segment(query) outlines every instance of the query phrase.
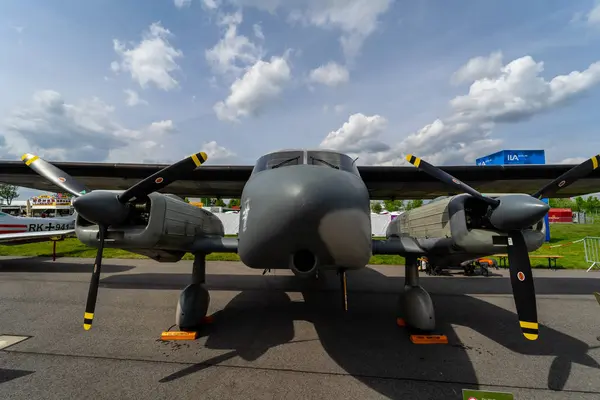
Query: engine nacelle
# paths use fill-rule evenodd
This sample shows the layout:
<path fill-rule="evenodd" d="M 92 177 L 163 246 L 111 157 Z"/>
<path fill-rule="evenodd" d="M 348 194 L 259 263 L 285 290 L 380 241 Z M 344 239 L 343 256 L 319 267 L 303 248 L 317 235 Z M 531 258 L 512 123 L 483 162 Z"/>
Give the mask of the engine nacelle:
<path fill-rule="evenodd" d="M 458 260 L 465 254 L 472 256 L 505 253 L 508 240 L 508 235 L 495 229 L 486 217 L 488 205 L 482 201 L 467 194 L 462 194 L 440 199 L 402 214 L 389 223 L 386 233 L 387 238 L 408 236 L 416 239 L 418 243 L 431 257 L 435 258 L 436 254 L 448 261 L 455 253 Z M 521 230 L 527 245 L 528 251 L 536 251 L 545 241 L 545 229 L 543 219 L 528 229 Z"/>
<path fill-rule="evenodd" d="M 144 255 L 159 261 L 177 261 L 182 258 L 185 253 L 191 249 L 194 241 L 201 237 L 224 237 L 224 228 L 220 219 L 209 211 L 189 204 L 176 196 L 157 193 L 151 193 L 145 201 L 138 202 L 131 204 L 129 216 L 124 223 L 109 227 L 105 240 L 105 247 L 126 249 L 132 252 Z M 76 220 L 76 234 L 79 240 L 89 246 L 98 247 L 99 243 L 98 226 L 78 216 Z"/>

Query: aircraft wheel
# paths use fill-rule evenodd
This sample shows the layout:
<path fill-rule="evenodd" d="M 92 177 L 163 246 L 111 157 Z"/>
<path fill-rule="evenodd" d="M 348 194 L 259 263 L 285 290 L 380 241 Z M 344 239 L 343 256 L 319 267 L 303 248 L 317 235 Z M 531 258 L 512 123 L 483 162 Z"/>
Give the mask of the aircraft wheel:
<path fill-rule="evenodd" d="M 203 284 L 196 283 L 192 283 L 183 290 L 177 305 L 176 320 L 176 325 L 183 331 L 187 330 L 192 331 L 198 329 L 202 324 L 207 313 L 210 301 L 210 296 L 208 291 Z"/>

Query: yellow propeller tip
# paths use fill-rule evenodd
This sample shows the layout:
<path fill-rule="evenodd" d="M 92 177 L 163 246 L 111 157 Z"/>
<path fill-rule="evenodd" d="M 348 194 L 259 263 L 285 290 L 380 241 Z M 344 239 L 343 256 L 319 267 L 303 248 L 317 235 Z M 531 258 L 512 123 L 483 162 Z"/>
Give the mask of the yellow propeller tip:
<path fill-rule="evenodd" d="M 86 331 L 91 329 L 91 324 L 84 324 L 84 326 L 83 324 L 84 328 Z"/>
<path fill-rule="evenodd" d="M 204 161 L 206 161 L 208 157 L 206 153 L 204 152 L 200 152 L 199 154 Z"/>
<path fill-rule="evenodd" d="M 28 158 L 33 157 L 33 155 L 34 154 L 26 153 L 22 155 L 21 160 L 23 161 L 27 159 Z"/>
<path fill-rule="evenodd" d="M 412 154 L 407 154 L 405 158 L 406 160 L 410 162 L 411 158 L 412 158 Z"/>
<path fill-rule="evenodd" d="M 523 332 L 524 337 L 529 340 L 533 341 L 537 340 L 538 336 L 538 334 L 524 333 Z"/>

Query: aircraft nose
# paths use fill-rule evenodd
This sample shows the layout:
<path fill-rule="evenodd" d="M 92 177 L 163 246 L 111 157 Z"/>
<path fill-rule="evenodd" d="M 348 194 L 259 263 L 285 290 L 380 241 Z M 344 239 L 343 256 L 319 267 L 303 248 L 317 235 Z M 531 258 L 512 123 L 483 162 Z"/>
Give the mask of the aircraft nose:
<path fill-rule="evenodd" d="M 347 172 L 323 166 L 301 165 L 268 170 L 258 174 L 247 183 L 243 193 L 238 253 L 246 265 L 256 268 L 287 268 L 296 261 L 303 264 L 336 265 L 360 264 L 365 265 L 370 257 L 371 245 L 370 207 L 368 191 L 360 178 Z"/>

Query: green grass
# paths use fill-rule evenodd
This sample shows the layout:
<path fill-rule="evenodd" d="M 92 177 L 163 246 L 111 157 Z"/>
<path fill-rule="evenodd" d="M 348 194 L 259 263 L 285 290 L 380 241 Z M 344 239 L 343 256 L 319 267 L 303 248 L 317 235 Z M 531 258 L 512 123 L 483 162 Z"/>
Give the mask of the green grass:
<path fill-rule="evenodd" d="M 585 260 L 584 246 L 582 242 L 562 247 L 552 248 L 548 247 L 554 245 L 563 244 L 590 236 L 600 237 L 600 221 L 593 224 L 551 224 L 550 228 L 551 238 L 550 243 L 545 243 L 541 248 L 529 254 L 534 255 L 554 255 L 565 256 L 557 261 L 557 266 L 572 269 L 586 269 L 590 266 Z M 537 267 L 548 267 L 547 259 L 531 259 L 532 266 Z"/>
<path fill-rule="evenodd" d="M 551 224 L 551 242 L 544 245 L 531 255 L 559 255 L 565 257 L 557 262 L 558 267 L 583 269 L 589 267 L 585 260 L 583 242 L 564 247 L 554 248 L 549 248 L 549 246 L 568 242 L 580 239 L 586 236 L 600 236 L 600 222 L 593 224 Z M 52 242 L 42 242 L 12 246 L 0 246 L 0 256 L 52 257 Z M 70 238 L 57 243 L 57 257 L 78 257 L 91 258 L 95 257 L 96 249 L 84 245 L 75 238 Z M 405 261 L 403 257 L 395 255 L 375 255 L 370 260 L 369 264 L 388 265 L 403 265 Z M 143 259 L 147 257 L 119 249 L 106 248 L 104 252 L 104 258 Z M 214 261 L 239 261 L 238 254 L 222 253 L 207 255 L 207 260 Z M 533 267 L 547 267 L 547 259 L 531 259 Z M 193 256 L 189 253 L 184 256 L 183 260 L 192 260 Z"/>

